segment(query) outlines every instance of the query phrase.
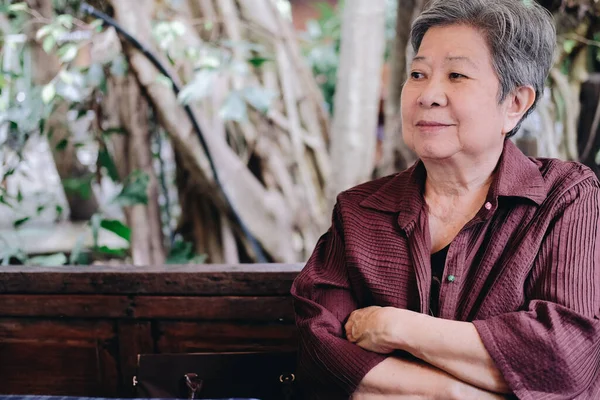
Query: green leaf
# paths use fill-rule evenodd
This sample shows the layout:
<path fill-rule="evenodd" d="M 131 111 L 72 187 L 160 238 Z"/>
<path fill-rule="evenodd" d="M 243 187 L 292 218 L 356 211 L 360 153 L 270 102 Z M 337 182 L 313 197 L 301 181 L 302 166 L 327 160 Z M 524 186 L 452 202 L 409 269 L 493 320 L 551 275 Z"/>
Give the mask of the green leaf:
<path fill-rule="evenodd" d="M 565 40 L 563 44 L 563 48 L 566 53 L 569 54 L 571 53 L 577 44 L 577 41 L 569 39 L 570 40 Z"/>
<path fill-rule="evenodd" d="M 252 65 L 257 68 L 260 68 L 264 63 L 269 62 L 274 60 L 271 58 L 257 56 L 255 57 L 249 58 L 247 61 Z"/>
<path fill-rule="evenodd" d="M 55 149 L 58 151 L 64 151 L 67 147 L 69 142 L 68 139 L 64 138 L 56 145 Z"/>
<path fill-rule="evenodd" d="M 121 258 L 125 257 L 127 254 L 127 249 L 117 248 L 110 248 L 106 246 L 101 246 L 99 247 L 95 247 L 94 250 L 100 253 L 111 256 L 115 256 Z"/>
<path fill-rule="evenodd" d="M 185 34 L 186 30 L 185 26 L 182 22 L 178 21 L 173 21 L 171 24 L 171 31 L 177 36 L 182 36 Z"/>
<path fill-rule="evenodd" d="M 78 195 L 83 199 L 88 199 L 92 196 L 91 181 L 94 175 L 88 175 L 87 177 L 79 178 L 66 178 L 62 180 L 62 184 L 65 191 L 69 193 Z"/>
<path fill-rule="evenodd" d="M 46 208 L 46 206 L 44 205 L 40 205 L 42 206 L 38 206 L 36 210 L 36 214 L 39 216 Z"/>
<path fill-rule="evenodd" d="M 235 91 L 230 93 L 220 111 L 219 112 L 219 116 L 225 121 L 233 121 L 242 122 L 247 120 L 247 106 L 239 92 Z"/>
<path fill-rule="evenodd" d="M 118 170 L 110 154 L 106 148 L 101 148 L 98 153 L 98 162 L 101 166 L 105 167 L 109 176 L 113 182 L 120 182 L 119 174 Z"/>
<path fill-rule="evenodd" d="M 12 204 L 11 204 L 5 199 L 4 195 L 0 195 L 0 204 L 7 206 L 12 209 L 14 208 Z"/>
<path fill-rule="evenodd" d="M 64 253 L 59 253 L 51 255 L 45 256 L 41 256 L 33 257 L 28 259 L 27 264 L 31 265 L 44 266 L 52 267 L 53 266 L 60 266 L 66 264 L 68 260 Z"/>
<path fill-rule="evenodd" d="M 2 180 L 4 181 L 5 180 L 16 172 L 16 169 L 14 167 L 9 169 L 5 172 Z"/>
<path fill-rule="evenodd" d="M 40 118 L 38 126 L 40 134 L 43 134 L 45 131 L 46 119 L 44 118 Z"/>
<path fill-rule="evenodd" d="M 114 134 L 126 135 L 127 133 L 124 128 L 120 127 L 112 127 L 114 128 L 109 128 L 103 131 L 102 133 L 107 136 Z"/>
<path fill-rule="evenodd" d="M 43 89 L 41 94 L 42 98 L 42 101 L 46 104 L 50 103 L 54 98 L 56 94 L 56 89 L 53 83 L 48 83 L 50 84 L 45 85 Z"/>
<path fill-rule="evenodd" d="M 96 31 L 96 32 L 100 32 L 102 30 L 103 22 L 101 19 L 96 19 L 89 24 L 90 29 Z"/>
<path fill-rule="evenodd" d="M 248 87 L 243 90 L 243 95 L 247 102 L 259 111 L 263 113 L 267 112 L 271 106 L 274 98 L 277 97 L 275 93 L 269 90 L 259 87 Z"/>
<path fill-rule="evenodd" d="M 18 203 L 22 203 L 23 199 L 23 195 L 19 186 L 17 193 L 17 195 L 16 199 Z"/>
<path fill-rule="evenodd" d="M 94 248 L 98 247 L 98 241 L 99 231 L 102 219 L 101 215 L 97 213 L 95 214 L 94 214 L 90 220 L 90 224 L 92 232 L 93 244 Z"/>
<path fill-rule="evenodd" d="M 64 14 L 56 17 L 56 21 L 58 22 L 62 25 L 67 29 L 71 29 L 73 26 L 73 16 L 68 14 Z"/>
<path fill-rule="evenodd" d="M 103 219 L 100 224 L 101 227 L 109 231 L 114 233 L 120 237 L 130 242 L 131 236 L 131 229 L 120 221 L 116 220 L 109 220 Z"/>
<path fill-rule="evenodd" d="M 25 223 L 30 220 L 30 217 L 26 217 L 19 219 L 15 221 L 14 221 L 13 225 L 15 229 L 18 228 Z"/>
<path fill-rule="evenodd" d="M 60 48 L 57 53 L 61 61 L 67 63 L 71 61 L 76 57 L 78 52 L 78 48 L 76 45 L 72 44 L 67 44 L 65 45 L 60 47 Z M 70 82 L 65 82 L 68 83 Z"/>
<path fill-rule="evenodd" d="M 112 202 L 119 204 L 123 207 L 132 206 L 138 204 L 142 204 L 147 205 L 148 203 L 147 189 L 149 181 L 149 176 L 145 173 L 141 171 L 134 171 L 131 175 L 126 178 L 123 189 L 121 191 Z"/>
<path fill-rule="evenodd" d="M 44 37 L 46 36 L 52 31 L 53 27 L 51 24 L 49 24 L 41 27 L 36 33 L 36 40 L 40 40 Z"/>
<path fill-rule="evenodd" d="M 197 255 L 192 258 L 189 262 L 189 263 L 196 264 L 204 264 L 207 258 L 207 255 L 205 254 L 200 254 L 202 255 Z"/>
<path fill-rule="evenodd" d="M 24 2 L 20 2 L 22 3 L 15 3 L 8 6 L 8 10 L 12 12 L 25 11 L 29 10 L 28 9 L 28 7 L 26 3 Z"/>
<path fill-rule="evenodd" d="M 43 48 L 46 53 L 50 53 L 56 43 L 56 40 L 54 36 L 53 35 L 49 35 L 45 37 L 45 38 L 42 45 Z"/>
<path fill-rule="evenodd" d="M 76 79 L 76 75 L 67 71 L 67 70 L 62 69 L 59 73 L 59 77 L 64 83 L 68 85 L 72 85 Z"/>
<path fill-rule="evenodd" d="M 217 75 L 216 71 L 208 69 L 202 69 L 195 75 L 194 79 L 179 92 L 178 97 L 179 102 L 183 104 L 188 104 L 194 101 L 200 100 L 206 97 L 211 93 L 214 82 Z"/>
<path fill-rule="evenodd" d="M 193 245 L 189 242 L 181 240 L 176 240 L 173 245 L 169 253 L 165 262 L 167 264 L 187 264 L 194 256 Z"/>
<path fill-rule="evenodd" d="M 63 207 L 59 205 L 56 205 L 55 209 L 57 216 L 57 221 L 61 217 L 64 211 Z"/>
<path fill-rule="evenodd" d="M 177 264 L 186 264 L 190 263 L 201 264 L 205 262 L 207 257 L 204 253 L 199 255 L 194 252 L 193 244 L 184 240 L 178 239 L 174 241 L 174 242 L 165 262 L 165 263 L 170 265 Z"/>

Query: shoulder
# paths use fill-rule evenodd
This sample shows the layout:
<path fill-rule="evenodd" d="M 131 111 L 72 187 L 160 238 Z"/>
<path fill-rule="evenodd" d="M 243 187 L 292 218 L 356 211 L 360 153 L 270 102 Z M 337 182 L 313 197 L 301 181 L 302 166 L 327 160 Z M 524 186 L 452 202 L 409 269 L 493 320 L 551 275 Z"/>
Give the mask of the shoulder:
<path fill-rule="evenodd" d="M 588 167 L 578 162 L 564 161 L 556 159 L 550 159 L 538 158 L 532 160 L 537 163 L 547 188 L 547 196 L 545 201 L 546 205 L 558 211 L 568 206 L 573 205 L 593 204 L 596 208 L 600 203 L 600 182 L 592 170 Z"/>
<path fill-rule="evenodd" d="M 399 175 L 398 173 L 369 181 L 346 190 L 340 193 L 337 197 L 337 201 L 344 204 L 353 203 L 357 205 L 364 200 L 377 192 Z"/>
<path fill-rule="evenodd" d="M 556 159 L 544 158 L 531 159 L 537 164 L 547 187 L 549 197 L 554 196 L 560 196 L 565 194 L 570 191 L 588 188 L 593 191 L 600 189 L 600 183 L 592 170 L 588 167 L 578 162 L 564 161 Z"/>

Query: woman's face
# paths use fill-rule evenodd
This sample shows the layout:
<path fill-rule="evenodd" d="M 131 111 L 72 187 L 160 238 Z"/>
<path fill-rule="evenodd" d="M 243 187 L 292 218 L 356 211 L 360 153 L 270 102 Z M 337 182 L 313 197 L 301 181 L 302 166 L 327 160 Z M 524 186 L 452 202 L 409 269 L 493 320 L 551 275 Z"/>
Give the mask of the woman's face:
<path fill-rule="evenodd" d="M 435 159 L 440 160 L 465 156 L 471 158 L 484 158 L 488 155 L 499 155 L 503 146 L 504 136 L 511 128 L 511 120 L 507 115 L 507 108 L 504 104 L 498 104 L 499 81 L 492 65 L 492 58 L 485 39 L 479 30 L 465 25 L 451 25 L 429 29 L 424 36 L 420 48 L 411 65 L 408 79 L 403 88 L 401 106 L 403 137 L 406 144 L 422 159 Z"/>

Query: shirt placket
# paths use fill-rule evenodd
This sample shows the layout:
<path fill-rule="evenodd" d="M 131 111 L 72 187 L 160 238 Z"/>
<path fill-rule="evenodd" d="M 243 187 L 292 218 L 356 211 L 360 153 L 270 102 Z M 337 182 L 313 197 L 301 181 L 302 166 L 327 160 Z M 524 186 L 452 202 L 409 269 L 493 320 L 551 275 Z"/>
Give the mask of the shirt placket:
<path fill-rule="evenodd" d="M 466 270 L 464 266 L 465 256 L 467 246 L 468 232 L 463 229 L 452 242 L 448 250 L 440 288 L 439 303 L 439 317 L 446 319 L 454 319 L 455 317 L 460 290 L 463 280 L 466 275 Z"/>

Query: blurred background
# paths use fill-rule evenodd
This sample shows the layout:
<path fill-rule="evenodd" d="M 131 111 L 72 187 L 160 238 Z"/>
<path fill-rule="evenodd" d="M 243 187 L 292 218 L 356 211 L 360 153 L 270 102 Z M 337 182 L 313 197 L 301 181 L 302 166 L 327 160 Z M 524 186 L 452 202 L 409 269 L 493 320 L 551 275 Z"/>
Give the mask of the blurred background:
<path fill-rule="evenodd" d="M 0 0 L 0 264 L 62 265 L 117 264 L 139 265 L 270 262 L 301 262 L 307 259 L 319 236 L 327 229 L 336 194 L 367 180 L 401 171 L 416 160 L 402 142 L 398 113 L 401 88 L 413 52 L 407 41 L 411 22 L 424 6 L 424 0 L 88 0 Z M 556 16 L 559 49 L 542 101 L 513 140 L 527 155 L 581 161 L 600 175 L 600 4 L 593 0 L 554 0 L 539 2 Z"/>

